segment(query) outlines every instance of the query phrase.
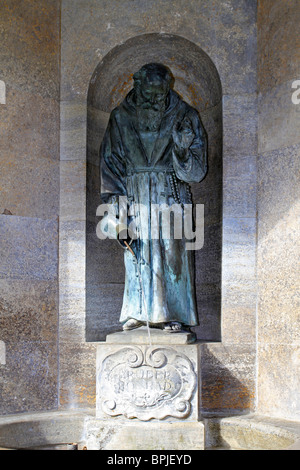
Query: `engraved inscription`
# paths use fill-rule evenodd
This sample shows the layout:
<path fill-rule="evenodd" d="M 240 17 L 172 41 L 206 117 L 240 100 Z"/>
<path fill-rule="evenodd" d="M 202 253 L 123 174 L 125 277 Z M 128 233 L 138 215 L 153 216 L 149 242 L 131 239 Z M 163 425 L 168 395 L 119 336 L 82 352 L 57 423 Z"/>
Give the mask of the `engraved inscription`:
<path fill-rule="evenodd" d="M 125 369 L 120 364 L 114 368 L 109 376 L 109 382 L 113 385 L 114 391 L 120 398 L 135 402 L 136 406 L 145 408 L 157 405 L 160 401 L 169 399 L 176 395 L 180 390 L 181 382 L 178 372 L 174 369 L 168 368 L 168 370 L 156 370 L 149 366 L 141 366 L 140 368 L 131 370 Z"/>
<path fill-rule="evenodd" d="M 187 356 L 179 353 L 173 349 L 164 347 L 148 348 L 143 352 L 140 348 L 132 346 L 122 348 L 104 359 L 99 377 L 101 406 L 103 411 L 110 416 L 124 415 L 129 418 L 137 418 L 141 420 L 148 420 L 153 418 L 162 419 L 168 416 L 183 418 L 189 415 L 191 407 L 190 400 L 196 384 L 196 376 L 191 362 Z"/>

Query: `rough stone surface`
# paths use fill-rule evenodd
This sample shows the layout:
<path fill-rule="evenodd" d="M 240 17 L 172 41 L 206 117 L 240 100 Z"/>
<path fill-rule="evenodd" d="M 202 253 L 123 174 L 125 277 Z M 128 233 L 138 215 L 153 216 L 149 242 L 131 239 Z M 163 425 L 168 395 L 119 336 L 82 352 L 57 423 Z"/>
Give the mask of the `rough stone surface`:
<path fill-rule="evenodd" d="M 224 145 L 223 149 L 224 153 L 224 163 L 235 155 L 240 157 L 242 156 L 255 155 L 257 151 L 257 98 L 256 94 L 252 94 L 238 95 L 235 94 L 231 95 L 223 95 L 223 101 L 224 111 L 223 115 L 224 137 Z"/>
<path fill-rule="evenodd" d="M 299 105 L 295 105 L 292 101 L 292 95 L 293 91 L 292 84 L 300 75 L 293 76 L 287 81 L 263 92 L 259 93 L 259 119 L 260 131 L 258 139 L 258 149 L 260 154 L 271 150 L 275 150 L 279 148 L 284 148 L 292 145 L 299 144 L 299 131 L 300 118 Z"/>
<path fill-rule="evenodd" d="M 263 0 L 258 2 L 257 22 L 258 26 L 257 32 L 258 36 L 258 76 L 259 92 L 264 92 L 274 88 L 292 78 L 299 79 L 300 48 L 299 37 L 297 30 L 300 20 L 300 10 L 298 0 L 291 0 L 287 2 L 267 0 Z"/>
<path fill-rule="evenodd" d="M 60 219 L 63 221 L 72 221 L 85 220 L 86 214 L 86 196 L 85 192 L 86 184 L 85 180 L 86 178 L 86 162 L 79 160 L 65 160 L 60 162 Z"/>
<path fill-rule="evenodd" d="M 255 403 L 255 384 L 256 380 L 255 367 L 255 345 L 247 343 L 209 343 L 201 345 L 201 410 L 203 416 L 238 414 L 243 410 L 246 412 L 253 410 Z"/>
<path fill-rule="evenodd" d="M 86 129 L 87 111 L 86 103 L 74 103 L 66 101 L 62 101 L 60 104 L 60 120 L 61 124 L 60 135 L 60 160 L 86 160 Z"/>
<path fill-rule="evenodd" d="M 167 450 L 173 451 L 180 450 L 184 451 L 193 450 L 204 450 L 204 426 L 202 422 L 178 422 L 180 423 L 154 422 L 141 423 L 135 422 L 128 422 L 124 424 L 113 422 L 109 423 L 106 421 L 91 418 L 87 420 L 85 433 L 86 445 L 89 450 L 148 450 L 152 451 Z"/>
<path fill-rule="evenodd" d="M 59 29 L 59 21 L 60 5 L 57 0 L 51 0 L 47 1 L 39 0 L 35 2 L 27 1 L 22 2 L 22 7 L 18 0 L 6 0 L 1 2 L 0 27 L 2 44 L 0 58 L 3 65 L 1 73 L 9 89 L 14 88 L 20 90 L 33 92 L 45 97 L 59 98 L 59 77 L 58 73 L 59 61 L 59 54 L 58 56 L 60 34 Z"/>
<path fill-rule="evenodd" d="M 0 106 L 0 116 L 2 133 L 0 147 L 1 182 L 0 187 L 0 215 L 7 208 L 13 215 L 46 218 L 54 218 L 58 215 L 59 195 L 59 107 L 56 99 L 43 97 L 32 92 L 25 92 L 9 87 L 7 94 L 7 101 L 5 106 Z M 30 183 L 31 191 L 27 190 Z"/>
<path fill-rule="evenodd" d="M 1 364 L 0 395 L 0 414 L 19 412 L 52 409 L 58 406 L 57 384 L 58 380 L 57 332 L 58 306 L 58 232 L 59 198 L 59 25 L 60 2 L 55 0 L 34 2 L 9 0 L 0 3 L 1 77 L 6 86 L 5 103 L 0 104 L 0 131 L 1 135 L 0 152 L 0 255 L 1 259 L 0 278 L 0 340 L 5 340 L 6 354 L 5 364 Z"/>
<path fill-rule="evenodd" d="M 86 340 L 94 342 L 97 341 L 103 341 L 107 334 L 121 330 L 121 325 L 119 321 L 123 298 L 124 286 L 123 284 L 116 283 L 112 283 L 102 284 L 101 285 L 91 284 L 87 287 L 86 296 L 86 307 L 87 311 L 86 324 Z M 112 298 L 114 299 L 112 303 Z"/>
<path fill-rule="evenodd" d="M 239 156 L 233 155 L 224 161 L 223 170 L 224 179 L 223 196 L 223 211 L 224 217 L 256 217 L 256 163 L 257 155 Z"/>
<path fill-rule="evenodd" d="M 232 417 L 212 419 L 205 421 L 205 428 L 206 434 L 205 445 L 206 449 L 241 450 L 288 450 L 294 445 L 298 447 L 300 428 L 298 422 L 272 419 L 257 415 L 247 415 L 249 416 Z"/>
<path fill-rule="evenodd" d="M 292 102 L 292 82 L 299 78 L 300 67 L 299 46 L 299 36 L 294 25 L 299 23 L 300 10 L 298 1 L 285 2 L 265 0 L 259 3 L 258 16 L 259 130 L 258 136 L 259 146 L 257 188 L 258 232 L 257 236 L 258 326 L 258 412 L 278 417 L 284 416 L 288 419 L 299 419 L 300 402 L 299 397 L 299 341 L 300 337 L 299 322 L 299 219 L 300 212 L 299 201 L 299 143 L 300 106 Z"/>
<path fill-rule="evenodd" d="M 39 448 L 52 448 L 57 445 L 80 442 L 84 433 L 84 424 L 86 419 L 93 419 L 93 413 L 70 411 L 64 412 L 53 411 L 49 412 L 14 414 L 0 418 L 0 446 L 4 448 L 16 449 Z"/>
<path fill-rule="evenodd" d="M 255 218 L 247 217 L 241 218 L 229 217 L 224 219 L 223 228 L 223 245 L 222 296 L 222 335 L 223 341 L 231 343 L 240 343 L 241 338 L 248 344 L 255 343 L 256 294 L 255 259 L 256 235 L 256 222 Z"/>
<path fill-rule="evenodd" d="M 60 366 L 59 375 L 60 379 L 59 386 L 59 403 L 60 409 L 95 409 L 96 403 L 96 357 L 95 344 L 86 344 L 81 337 L 77 342 L 68 337 L 60 341 Z"/>
<path fill-rule="evenodd" d="M 0 320 L 1 338 L 6 342 L 12 340 L 12 330 L 14 333 L 14 341 L 36 341 L 40 340 L 54 342 L 56 341 L 58 314 L 58 294 L 55 280 L 13 279 L 0 279 L 0 297 L 1 313 Z"/>
<path fill-rule="evenodd" d="M 35 218 L 4 215 L 0 215 L 1 264 L 0 271 L 0 278 L 29 279 L 50 280 L 57 279 L 58 247 L 58 225 L 56 220 L 47 220 Z"/>
<path fill-rule="evenodd" d="M 49 410 L 57 408 L 57 378 L 58 368 L 57 345 L 57 341 L 44 341 L 42 338 L 37 340 L 27 340 L 21 339 L 17 341 L 12 338 L 6 342 L 6 364 L 0 366 L 1 370 L 1 414 L 30 412 L 32 410 Z"/>
<path fill-rule="evenodd" d="M 299 197 L 299 175 L 300 165 L 299 161 L 300 151 L 300 143 L 277 149 L 262 153 L 258 157 L 258 171 L 257 178 L 259 198 L 259 212 L 264 216 L 260 218 L 259 231 L 260 238 L 262 239 L 268 236 L 281 220 L 281 228 L 282 230 L 285 219 L 290 217 L 292 222 L 296 222 L 296 209 Z M 274 169 L 280 169 L 279 173 Z"/>
<path fill-rule="evenodd" d="M 201 0 L 201 9 L 196 1 L 183 8 L 181 2 L 167 1 L 158 1 L 143 2 L 142 7 L 128 0 L 122 3 L 122 15 L 120 15 L 119 2 L 102 3 L 101 8 L 96 0 L 83 1 L 64 0 L 62 6 L 62 19 L 64 27 L 62 36 L 63 46 L 63 63 L 64 73 L 62 85 L 62 95 L 64 100 L 75 96 L 79 101 L 86 92 L 90 74 L 104 56 L 116 46 L 135 36 L 147 33 L 169 33 L 176 34 L 198 44 L 212 59 L 219 69 L 224 88 L 224 93 L 248 93 L 256 90 L 256 3 L 251 0 L 212 2 L 208 0 Z M 78 56 L 82 61 L 82 66 L 78 69 Z M 232 73 L 234 68 L 235 80 Z"/>

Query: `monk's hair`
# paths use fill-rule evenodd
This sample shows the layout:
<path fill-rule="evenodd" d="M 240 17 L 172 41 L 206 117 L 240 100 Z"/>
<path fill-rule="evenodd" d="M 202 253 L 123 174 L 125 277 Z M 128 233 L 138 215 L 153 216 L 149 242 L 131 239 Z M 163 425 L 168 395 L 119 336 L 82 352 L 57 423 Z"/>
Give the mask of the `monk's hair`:
<path fill-rule="evenodd" d="M 162 64 L 158 63 L 149 63 L 142 66 L 140 70 L 133 75 L 134 83 L 135 86 L 139 86 L 144 79 L 149 79 L 153 80 L 157 79 L 166 83 L 170 87 L 173 81 L 173 76 L 171 72 L 167 67 Z"/>

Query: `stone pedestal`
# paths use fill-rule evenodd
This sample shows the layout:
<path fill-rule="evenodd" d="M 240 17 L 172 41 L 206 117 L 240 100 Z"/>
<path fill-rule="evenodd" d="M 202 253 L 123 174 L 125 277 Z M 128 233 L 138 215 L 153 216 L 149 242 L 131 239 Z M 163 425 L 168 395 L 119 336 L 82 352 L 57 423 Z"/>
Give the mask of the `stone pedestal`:
<path fill-rule="evenodd" d="M 199 420 L 199 344 L 195 343 L 194 334 L 187 332 L 172 333 L 144 327 L 128 332 L 121 332 L 108 335 L 105 343 L 99 343 L 97 350 L 97 378 L 96 419 L 88 424 L 87 437 L 90 447 L 107 449 L 204 449 L 204 425 Z"/>

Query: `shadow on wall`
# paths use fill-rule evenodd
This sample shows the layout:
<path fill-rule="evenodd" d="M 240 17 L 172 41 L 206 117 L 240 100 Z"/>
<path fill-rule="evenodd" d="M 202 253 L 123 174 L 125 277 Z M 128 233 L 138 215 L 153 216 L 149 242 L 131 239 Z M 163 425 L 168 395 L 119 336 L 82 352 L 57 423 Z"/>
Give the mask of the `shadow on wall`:
<path fill-rule="evenodd" d="M 255 357 L 254 355 L 249 355 L 249 352 L 240 350 L 238 355 L 236 350 L 225 347 L 221 344 L 215 344 L 203 344 L 201 348 L 201 409 L 201 413 L 204 417 L 219 416 L 243 415 L 254 411 L 255 403 L 255 377 L 253 372 Z"/>
<path fill-rule="evenodd" d="M 204 248 L 196 252 L 196 287 L 200 326 L 196 328 L 197 336 L 201 340 L 220 341 L 221 337 L 220 317 L 221 299 L 222 201 L 222 91 L 218 73 L 210 58 L 199 47 L 182 37 L 165 34 L 148 34 L 135 37 L 116 47 L 106 56 L 97 67 L 91 79 L 88 93 L 87 140 L 87 221 L 86 270 L 86 341 L 104 341 L 107 334 L 120 329 L 119 318 L 122 304 L 124 281 L 123 250 L 115 241 L 98 239 L 96 235 L 96 226 L 100 219 L 96 217 L 96 210 L 100 202 L 99 149 L 111 111 L 122 101 L 133 86 L 132 76 L 143 64 L 151 62 L 161 62 L 170 68 L 175 78 L 174 88 L 183 99 L 198 110 L 208 135 L 209 147 L 209 171 L 202 183 L 192 185 L 194 203 L 204 204 L 205 218 Z"/>

